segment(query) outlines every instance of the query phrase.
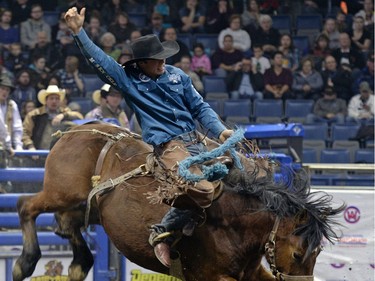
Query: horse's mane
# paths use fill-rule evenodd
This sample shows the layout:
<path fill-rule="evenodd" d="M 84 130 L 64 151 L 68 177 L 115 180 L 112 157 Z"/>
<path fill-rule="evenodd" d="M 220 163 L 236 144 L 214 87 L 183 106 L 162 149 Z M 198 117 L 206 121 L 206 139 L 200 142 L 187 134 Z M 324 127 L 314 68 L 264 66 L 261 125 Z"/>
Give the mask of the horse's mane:
<path fill-rule="evenodd" d="M 307 215 L 304 223 L 298 224 L 294 232 L 295 235 L 301 236 L 308 245 L 307 254 L 311 253 L 315 248 L 319 246 L 323 237 L 332 243 L 339 237 L 332 227 L 339 224 L 333 218 L 345 209 L 345 205 L 335 208 L 331 206 L 332 196 L 324 192 L 311 192 L 310 187 L 309 178 L 306 172 L 302 169 L 296 173 L 289 167 L 279 164 L 284 179 L 280 181 L 275 181 L 272 174 L 259 165 L 255 162 L 255 168 L 252 173 L 241 171 L 237 169 L 232 169 L 225 181 L 230 189 L 241 195 L 245 201 L 250 202 L 249 197 L 257 197 L 264 206 L 264 210 L 269 211 L 282 218 L 289 217 L 295 218 L 300 215 Z M 259 176 L 260 171 L 266 172 L 267 176 Z"/>

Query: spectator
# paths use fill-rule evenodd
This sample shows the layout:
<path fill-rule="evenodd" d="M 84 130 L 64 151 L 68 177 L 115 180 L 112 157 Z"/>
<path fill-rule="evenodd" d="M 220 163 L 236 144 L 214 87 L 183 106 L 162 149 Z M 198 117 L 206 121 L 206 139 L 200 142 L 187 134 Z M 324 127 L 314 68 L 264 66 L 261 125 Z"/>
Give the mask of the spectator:
<path fill-rule="evenodd" d="M 88 24 L 84 28 L 89 37 L 93 40 L 94 43 L 98 45 L 99 43 L 99 39 L 106 31 L 106 29 L 102 26 L 100 16 L 99 14 L 92 14 L 90 17 Z"/>
<path fill-rule="evenodd" d="M 259 28 L 255 32 L 253 40 L 253 44 L 256 44 L 262 46 L 263 51 L 266 56 L 268 57 L 272 57 L 272 53 L 276 51 L 280 41 L 280 34 L 278 30 L 272 27 L 272 18 L 268 15 L 261 15 L 259 19 L 259 24 L 260 24 Z"/>
<path fill-rule="evenodd" d="M 202 82 L 198 74 L 191 70 L 190 65 L 191 67 L 191 58 L 188 56 L 183 56 L 181 59 L 180 64 L 180 68 L 191 78 L 192 82 L 193 85 L 198 92 L 202 95 L 203 95 L 204 91 L 204 87 Z"/>
<path fill-rule="evenodd" d="M 30 52 L 30 57 L 33 58 L 38 56 L 40 57 L 41 56 L 45 57 L 46 61 L 46 67 L 51 70 L 54 70 L 62 66 L 63 61 L 62 59 L 62 55 L 59 48 L 55 48 L 57 47 L 52 43 L 48 41 L 48 37 L 45 31 L 41 31 L 37 33 L 37 42 L 34 49 Z"/>
<path fill-rule="evenodd" d="M 339 43 L 340 32 L 337 29 L 336 23 L 334 19 L 332 18 L 327 18 L 323 26 L 322 33 L 320 34 L 325 34 L 329 39 L 329 48 L 332 50 L 339 48 L 340 44 Z"/>
<path fill-rule="evenodd" d="M 127 117 L 124 111 L 121 107 L 122 96 L 120 92 L 113 87 L 105 83 L 101 89 L 94 92 L 92 98 L 95 103 L 100 105 L 85 115 L 85 118 L 94 118 L 98 119 L 109 118 L 113 118 L 117 120 L 121 126 L 129 129 L 129 122 Z"/>
<path fill-rule="evenodd" d="M 56 43 L 57 47 L 61 53 L 62 55 L 62 59 L 64 59 L 69 55 L 75 55 L 79 57 L 80 53 L 78 47 L 74 44 L 73 39 L 69 34 L 69 30 L 66 23 L 64 19 L 60 19 L 58 23 L 58 29 L 56 35 Z M 63 62 L 62 61 L 60 66 L 61 68 L 63 64 Z"/>
<path fill-rule="evenodd" d="M 261 46 L 259 45 L 254 45 L 253 48 L 253 53 L 252 62 L 253 72 L 255 73 L 259 73 L 264 74 L 266 70 L 270 68 L 271 67 L 269 59 L 264 56 L 263 55 L 263 50 Z"/>
<path fill-rule="evenodd" d="M 36 108 L 36 102 L 32 100 L 25 100 L 21 105 L 21 117 L 22 121 L 23 121 L 25 117 L 28 113 Z"/>
<path fill-rule="evenodd" d="M 332 53 L 332 51 L 329 47 L 329 40 L 328 36 L 324 34 L 320 34 L 315 41 L 314 47 L 312 49 L 311 53 L 315 63 L 316 69 L 320 71 L 321 70 L 323 66 L 323 62 L 326 57 Z"/>
<path fill-rule="evenodd" d="M 6 67 L 8 69 L 14 73 L 15 73 L 22 69 L 27 67 L 27 61 L 24 57 L 22 51 L 22 47 L 20 43 L 11 43 L 9 47 L 9 53 L 5 60 L 4 64 Z"/>
<path fill-rule="evenodd" d="M 293 42 L 291 35 L 287 34 L 283 34 L 280 38 L 280 43 L 278 49 L 282 54 L 283 52 L 283 67 L 288 68 L 294 71 L 299 67 L 300 56 L 299 51 L 298 49 L 294 47 Z"/>
<path fill-rule="evenodd" d="M 255 0 L 251 0 L 249 1 L 248 2 L 247 9 L 242 13 L 241 17 L 242 23 L 245 28 L 249 33 L 251 37 L 254 33 L 259 27 L 260 11 L 260 7 L 257 1 Z"/>
<path fill-rule="evenodd" d="M 339 10 L 336 14 L 336 25 L 337 29 L 340 33 L 345 32 L 348 30 L 347 20 L 346 18 L 346 14 Z"/>
<path fill-rule="evenodd" d="M 249 35 L 245 30 L 241 29 L 241 19 L 240 15 L 236 14 L 235 14 L 230 17 L 229 22 L 229 27 L 221 31 L 218 38 L 218 43 L 220 48 L 224 48 L 223 40 L 226 35 L 231 35 L 233 39 L 233 46 L 235 49 L 240 51 L 246 53 L 250 50 L 251 44 L 251 40 Z"/>
<path fill-rule="evenodd" d="M 159 37 L 161 32 L 162 31 L 164 22 L 163 17 L 162 15 L 156 12 L 153 12 L 151 16 L 151 24 L 141 30 L 141 34 L 144 35 L 150 34 L 154 34 Z"/>
<path fill-rule="evenodd" d="M 21 23 L 20 31 L 21 35 L 21 43 L 25 48 L 30 49 L 34 49 L 37 42 L 37 34 L 41 31 L 45 31 L 47 35 L 48 42 L 51 42 L 51 29 L 50 25 L 45 22 L 43 18 L 43 11 L 41 5 L 37 4 L 34 4 L 31 9 L 31 17 L 27 20 Z"/>
<path fill-rule="evenodd" d="M 283 55 L 280 51 L 276 51 L 273 56 L 273 66 L 265 71 L 264 76 L 264 82 L 265 86 L 264 97 L 266 99 L 282 99 L 284 100 L 293 98 L 291 90 L 292 85 L 293 81 L 293 76 L 291 70 L 283 67 Z"/>
<path fill-rule="evenodd" d="M 351 42 L 350 37 L 347 33 L 341 33 L 339 39 L 340 46 L 332 52 L 332 54 L 335 58 L 338 63 L 341 64 L 345 63 L 349 64 L 352 70 L 356 69 L 358 70 L 364 67 L 364 61 L 361 53 L 351 46 Z"/>
<path fill-rule="evenodd" d="M 131 59 L 132 59 L 132 54 L 128 52 L 124 52 L 123 50 L 117 60 L 117 62 L 122 65 L 123 65 L 128 61 Z"/>
<path fill-rule="evenodd" d="M 164 21 L 170 23 L 170 8 L 167 0 L 157 0 L 156 3 L 153 8 L 153 12 L 162 15 Z"/>
<path fill-rule="evenodd" d="M 19 111 L 21 108 L 21 106 L 25 101 L 30 100 L 36 102 L 36 93 L 35 89 L 32 84 L 30 71 L 26 69 L 25 69 L 18 72 L 16 78 L 16 86 L 14 90 L 12 95 L 12 99 L 17 103 Z"/>
<path fill-rule="evenodd" d="M 345 124 L 345 118 L 347 114 L 347 108 L 345 100 L 338 98 L 337 97 L 336 93 L 333 88 L 329 87 L 324 90 L 323 96 L 316 101 L 314 106 L 313 113 L 308 114 L 306 118 L 306 123 L 309 124 L 325 122 L 329 124 L 335 123 L 340 124 Z"/>
<path fill-rule="evenodd" d="M 213 5 L 209 10 L 207 14 L 206 25 L 206 29 L 205 29 L 207 33 L 213 33 L 217 34 L 221 32 L 223 30 L 227 28 L 230 21 L 230 17 L 233 13 L 231 8 L 228 4 L 228 0 L 218 0 L 216 5 Z"/>
<path fill-rule="evenodd" d="M 29 66 L 28 69 L 30 70 L 31 76 L 31 82 L 34 87 L 35 87 L 36 91 L 38 91 L 44 88 L 45 88 L 47 81 L 46 81 L 50 73 L 50 69 L 46 66 L 46 58 L 41 54 L 37 54 L 32 58 L 32 62 Z"/>
<path fill-rule="evenodd" d="M 4 9 L 0 14 L 0 49 L 4 47 L 7 51 L 9 48 L 10 44 L 15 43 L 19 43 L 20 41 L 20 34 L 19 29 L 18 27 L 11 24 L 12 18 L 12 12 L 13 11 Z"/>
<path fill-rule="evenodd" d="M 125 12 L 126 8 L 126 4 L 125 1 L 117 0 L 109 0 L 108 2 L 103 5 L 103 9 L 101 10 L 101 14 L 103 21 L 103 25 L 108 28 L 109 26 L 115 22 L 116 16 L 119 13 Z"/>
<path fill-rule="evenodd" d="M 63 69 L 59 69 L 56 73 L 60 80 L 61 86 L 66 92 L 68 103 L 72 97 L 84 97 L 85 93 L 84 84 L 82 76 L 79 71 L 79 61 L 77 57 L 73 56 L 68 56 L 65 60 L 65 66 Z"/>
<path fill-rule="evenodd" d="M 342 66 L 338 67 L 335 58 L 330 55 L 325 58 L 324 62 L 325 68 L 321 73 L 323 81 L 324 88 L 329 87 L 333 87 L 334 92 L 336 93 L 339 98 L 344 99 L 347 103 L 352 96 L 351 86 L 352 82 L 352 79 L 350 67 Z"/>
<path fill-rule="evenodd" d="M 55 132 L 59 129 L 61 129 L 61 122 L 78 119 L 82 119 L 82 115 L 80 113 L 72 111 L 68 108 L 61 108 L 60 103 L 64 98 L 65 92 L 57 87 L 56 85 L 49 85 L 46 90 L 41 90 L 38 94 L 38 99 L 42 106 L 33 110 L 26 115 L 23 124 L 24 131 L 23 132 L 23 142 L 24 148 L 29 150 L 42 149 L 50 149 L 50 145 L 52 138 L 51 134 Z"/>
<path fill-rule="evenodd" d="M 206 17 L 205 18 L 206 12 L 207 11 L 198 5 L 198 0 L 185 0 L 185 6 L 180 9 L 178 13 L 180 17 L 182 25 L 181 26 L 180 31 L 186 33 L 204 33 L 206 29 L 204 29 Z"/>
<path fill-rule="evenodd" d="M 364 20 L 365 19 L 360 16 L 355 16 L 354 19 L 351 32 L 350 30 L 349 33 L 349 37 L 350 35 L 352 45 L 356 48 L 361 52 L 367 53 L 370 49 L 371 43 L 371 34 L 365 29 L 364 24 Z"/>
<path fill-rule="evenodd" d="M 373 0 L 364 0 L 363 3 L 363 9 L 359 11 L 359 12 L 355 14 L 355 17 L 359 16 L 363 18 L 365 27 L 371 30 L 373 30 L 374 20 L 374 5 Z"/>
<path fill-rule="evenodd" d="M 128 15 L 124 12 L 120 12 L 116 15 L 115 20 L 115 22 L 111 24 L 108 28 L 108 32 L 110 32 L 115 36 L 116 40 L 119 44 L 125 44 L 130 38 L 130 33 L 137 28 L 136 27 L 133 23 L 130 22 Z"/>
<path fill-rule="evenodd" d="M 100 37 L 99 44 L 103 51 L 108 55 L 112 57 L 116 60 L 118 59 L 121 53 L 121 49 L 117 48 L 116 45 L 116 40 L 115 36 L 111 33 L 110 32 L 106 32 Z"/>
<path fill-rule="evenodd" d="M 29 19 L 31 11 L 31 9 L 32 1 L 26 0 L 15 0 L 17 1 L 12 1 L 11 10 L 13 14 L 12 21 L 12 25 L 19 25 L 20 23 L 25 21 Z"/>
<path fill-rule="evenodd" d="M 165 41 L 176 41 L 180 48 L 179 52 L 171 57 L 167 58 L 166 60 L 166 64 L 168 64 L 173 65 L 178 67 L 181 60 L 181 57 L 185 55 L 190 56 L 190 51 L 188 47 L 181 41 L 177 39 L 177 32 L 175 28 L 173 27 L 169 27 L 165 29 L 164 29 L 160 36 L 161 36 L 160 41 L 164 42 Z"/>
<path fill-rule="evenodd" d="M 252 73 L 252 64 L 250 58 L 243 58 L 241 63 L 241 67 L 238 71 L 234 71 L 230 72 L 226 78 L 227 89 L 230 93 L 231 99 L 251 99 L 251 100 L 264 98 L 262 93 L 264 86 L 263 75 L 260 73 Z"/>
<path fill-rule="evenodd" d="M 22 150 L 22 122 L 20 114 L 18 108 L 17 104 L 12 100 L 9 97 L 14 87 L 10 79 L 6 76 L 1 76 L 0 79 L 0 144 L 12 155 L 14 154 L 14 150 Z"/>
<path fill-rule="evenodd" d="M 231 71 L 235 71 L 239 70 L 242 59 L 244 57 L 243 52 L 235 49 L 233 45 L 233 37 L 228 34 L 223 37 L 223 48 L 218 48 L 214 53 L 211 58 L 212 66 L 213 71 L 216 76 L 225 77 Z"/>
<path fill-rule="evenodd" d="M 352 97 L 348 105 L 348 122 L 354 121 L 361 124 L 370 122 L 374 120 L 374 97 L 373 92 L 370 88 L 368 83 L 365 81 L 360 83 L 359 88 L 360 93 Z"/>
<path fill-rule="evenodd" d="M 353 84 L 353 92 L 355 93 L 359 93 L 359 84 L 364 81 L 366 81 L 369 85 L 373 93 L 374 91 L 374 52 L 372 51 L 368 54 L 366 62 L 366 67 L 362 68 L 359 74 L 359 76 Z"/>
<path fill-rule="evenodd" d="M 316 102 L 321 96 L 321 90 L 323 85 L 323 81 L 321 76 L 319 72 L 314 69 L 314 63 L 311 57 L 305 57 L 301 63 L 302 68 L 300 71 L 294 72 L 293 79 L 292 89 L 294 93 L 295 98 L 300 99 L 312 99 Z"/>
<path fill-rule="evenodd" d="M 202 43 L 196 43 L 193 48 L 193 55 L 191 63 L 191 70 L 195 72 L 201 77 L 205 75 L 211 75 L 212 73 L 211 61 L 209 57 L 205 52 L 205 49 Z"/>

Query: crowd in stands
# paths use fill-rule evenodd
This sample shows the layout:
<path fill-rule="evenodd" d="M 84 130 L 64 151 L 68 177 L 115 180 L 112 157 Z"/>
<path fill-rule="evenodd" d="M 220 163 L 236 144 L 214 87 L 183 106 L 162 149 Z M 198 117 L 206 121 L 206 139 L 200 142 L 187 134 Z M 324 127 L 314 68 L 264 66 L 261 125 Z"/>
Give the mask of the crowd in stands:
<path fill-rule="evenodd" d="M 140 36 L 152 33 L 158 35 L 161 41 L 176 40 L 180 47 L 179 53 L 165 62 L 179 67 L 190 76 L 197 91 L 206 98 L 204 79 L 208 76 L 221 77 L 225 82 L 229 99 L 258 99 L 283 100 L 298 99 L 313 100 L 315 104 L 314 110 L 306 119 L 307 123 L 328 121 L 332 123 L 359 122 L 374 119 L 374 5 L 373 0 L 354 1 L 316 0 L 211 0 L 143 0 L 108 0 L 74 1 L 2 0 L 0 4 L 0 105 L 1 141 L 7 149 L 35 149 L 46 148 L 47 139 L 32 140 L 34 135 L 44 136 L 54 130 L 53 126 L 64 120 L 83 119 L 86 112 L 79 113 L 76 101 L 84 99 L 91 101 L 94 97 L 93 91 L 88 90 L 84 80 L 85 75 L 94 75 L 73 40 L 63 17 L 66 10 L 72 6 L 87 8 L 85 30 L 92 40 L 121 65 L 131 58 L 129 44 Z M 119 124 L 129 128 L 129 120 L 133 120 L 129 108 L 122 109 L 121 95 L 113 89 L 97 88 L 96 103 L 99 109 L 87 115 L 120 118 Z M 296 18 L 301 15 L 321 15 L 321 28 L 305 36 L 309 43 L 306 50 L 296 46 L 294 40 L 302 34 L 295 26 Z M 280 15 L 288 15 L 292 23 L 290 29 L 285 30 L 273 25 L 273 20 Z M 17 113 L 23 123 L 23 145 L 16 135 L 19 125 Z M 200 34 L 214 39 L 214 44 L 209 46 L 197 39 Z M 31 125 L 43 119 L 48 126 L 40 132 Z M 47 23 L 45 13 L 55 13 L 55 24 Z M 140 18 L 144 20 L 143 25 L 136 20 Z"/>

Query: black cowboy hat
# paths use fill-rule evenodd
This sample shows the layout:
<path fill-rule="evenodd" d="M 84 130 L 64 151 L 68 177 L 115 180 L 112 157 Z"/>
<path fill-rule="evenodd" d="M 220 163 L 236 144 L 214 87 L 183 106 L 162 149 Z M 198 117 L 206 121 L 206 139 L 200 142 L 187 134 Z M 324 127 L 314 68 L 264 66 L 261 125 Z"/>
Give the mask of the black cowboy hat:
<path fill-rule="evenodd" d="M 126 66 L 141 60 L 151 59 L 155 59 L 159 60 L 168 58 L 179 52 L 180 48 L 177 42 L 173 41 L 168 41 L 160 42 L 159 38 L 155 35 L 151 34 L 140 37 L 131 43 L 131 47 L 133 54 L 133 58 L 124 64 Z"/>

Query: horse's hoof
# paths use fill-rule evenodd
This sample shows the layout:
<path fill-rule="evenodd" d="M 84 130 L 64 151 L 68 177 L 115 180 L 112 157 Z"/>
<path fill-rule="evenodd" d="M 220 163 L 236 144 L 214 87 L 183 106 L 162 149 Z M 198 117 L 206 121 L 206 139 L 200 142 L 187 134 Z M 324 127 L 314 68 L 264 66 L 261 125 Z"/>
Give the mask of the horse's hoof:
<path fill-rule="evenodd" d="M 83 271 L 81 265 L 76 264 L 74 265 L 70 265 L 69 268 L 68 272 L 69 278 L 70 281 L 82 281 L 86 278 L 87 274 L 84 272 Z"/>

